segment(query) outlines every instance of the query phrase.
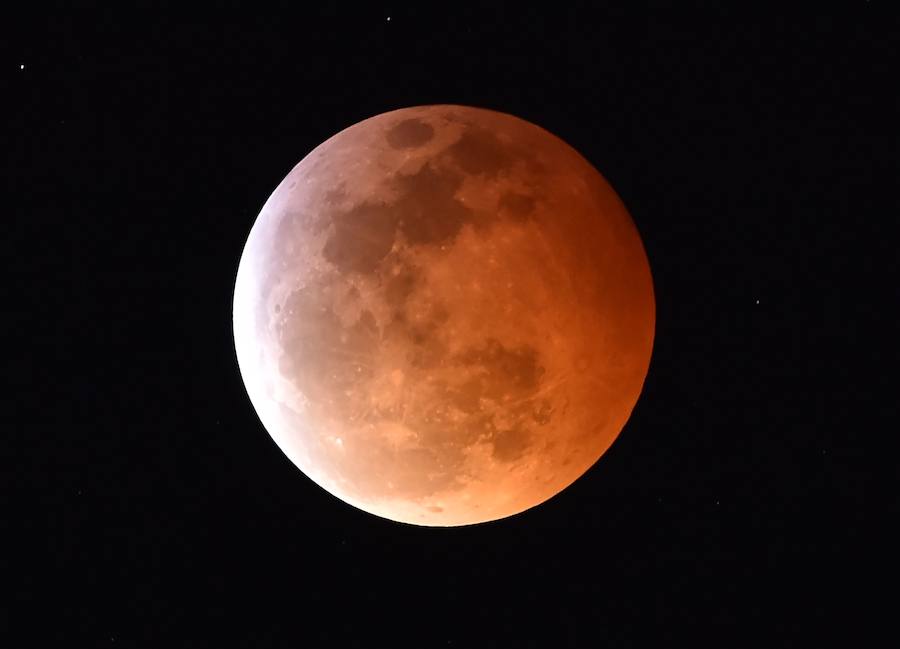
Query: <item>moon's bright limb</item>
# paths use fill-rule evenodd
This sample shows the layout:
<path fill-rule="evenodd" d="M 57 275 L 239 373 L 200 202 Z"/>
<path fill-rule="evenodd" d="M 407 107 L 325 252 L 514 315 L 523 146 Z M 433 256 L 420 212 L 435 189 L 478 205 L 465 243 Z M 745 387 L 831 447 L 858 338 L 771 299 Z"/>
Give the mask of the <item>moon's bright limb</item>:
<path fill-rule="evenodd" d="M 620 433 L 638 398 L 650 362 L 656 318 L 651 276 L 641 239 L 622 202 L 600 174 L 571 147 L 539 127 L 506 114 L 460 106 L 436 105 L 397 110 L 365 120 L 335 135 L 304 158 L 275 189 L 253 226 L 241 258 L 235 287 L 233 321 L 237 357 L 247 391 L 260 419 L 279 447 L 307 476 L 340 499 L 366 511 L 401 522 L 438 526 L 471 524 L 505 517 L 539 504 L 568 486 L 594 464 Z"/>

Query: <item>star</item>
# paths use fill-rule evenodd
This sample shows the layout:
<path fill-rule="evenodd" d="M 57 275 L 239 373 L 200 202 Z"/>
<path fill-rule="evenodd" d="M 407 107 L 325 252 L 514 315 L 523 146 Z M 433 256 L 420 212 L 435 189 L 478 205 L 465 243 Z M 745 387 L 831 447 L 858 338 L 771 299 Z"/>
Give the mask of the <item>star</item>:
<path fill-rule="evenodd" d="M 20 70 L 24 70 L 25 66 L 25 64 L 20 64 Z"/>
<path fill-rule="evenodd" d="M 754 302 L 758 305 L 760 304 L 760 300 L 758 299 Z"/>
<path fill-rule="evenodd" d="M 386 21 L 389 22 L 391 21 L 391 17 L 389 16 L 387 16 Z"/>

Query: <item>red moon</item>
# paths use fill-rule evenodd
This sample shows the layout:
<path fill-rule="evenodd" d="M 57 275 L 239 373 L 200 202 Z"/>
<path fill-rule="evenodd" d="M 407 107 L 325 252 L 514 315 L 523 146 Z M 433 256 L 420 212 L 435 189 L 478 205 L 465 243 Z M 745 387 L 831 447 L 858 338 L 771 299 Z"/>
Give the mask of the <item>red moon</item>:
<path fill-rule="evenodd" d="M 628 420 L 643 387 L 654 343 L 655 306 L 651 273 L 639 233 L 617 193 L 577 151 L 546 130 L 508 114 L 453 104 L 405 108 L 369 118 L 336 134 L 305 157 L 274 190 L 251 229 L 238 267 L 233 304 L 233 329 L 238 364 L 250 399 L 271 438 L 303 473 L 334 496 L 367 512 L 396 521 L 427 526 L 459 526 L 504 518 L 545 502 L 582 476 L 612 444 Z"/>

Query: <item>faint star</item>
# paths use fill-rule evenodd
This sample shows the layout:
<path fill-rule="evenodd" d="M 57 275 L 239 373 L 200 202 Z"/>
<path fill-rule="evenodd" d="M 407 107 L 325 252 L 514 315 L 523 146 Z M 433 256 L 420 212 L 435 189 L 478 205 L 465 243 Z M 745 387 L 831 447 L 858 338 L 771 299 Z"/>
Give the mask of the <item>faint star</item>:
<path fill-rule="evenodd" d="M 720 505 L 720 501 L 718 500 L 716 500 L 715 503 L 717 506 Z"/>
<path fill-rule="evenodd" d="M 758 299 L 754 302 L 758 305 L 760 302 L 760 300 Z"/>

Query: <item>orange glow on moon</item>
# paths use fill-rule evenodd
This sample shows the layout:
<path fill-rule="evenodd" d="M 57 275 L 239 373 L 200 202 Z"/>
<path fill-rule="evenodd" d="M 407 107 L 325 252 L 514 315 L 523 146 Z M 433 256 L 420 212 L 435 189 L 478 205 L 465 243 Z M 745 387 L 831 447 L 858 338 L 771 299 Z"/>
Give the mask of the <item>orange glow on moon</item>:
<path fill-rule="evenodd" d="M 267 431 L 291 461 L 322 488 L 360 509 L 396 521 L 435 527 L 471 524 L 511 516 L 547 500 L 575 481 L 601 457 L 622 430 L 639 396 L 649 366 L 656 322 L 651 272 L 637 229 L 615 191 L 581 155 L 548 131 L 509 115 L 470 107 L 439 105 L 397 110 L 365 120 L 335 135 L 304 158 L 274 190 L 251 229 L 238 269 L 234 295 L 233 328 L 238 363 L 249 397 Z"/>

